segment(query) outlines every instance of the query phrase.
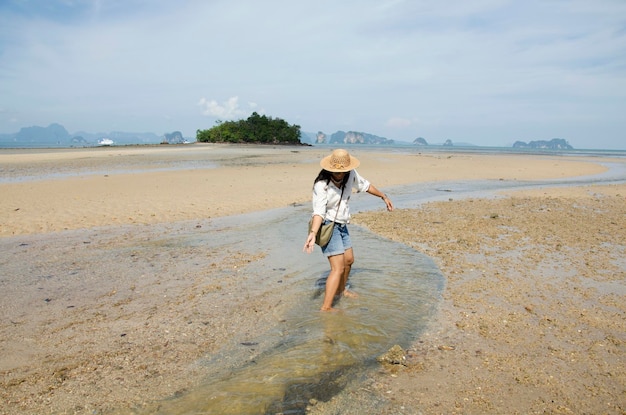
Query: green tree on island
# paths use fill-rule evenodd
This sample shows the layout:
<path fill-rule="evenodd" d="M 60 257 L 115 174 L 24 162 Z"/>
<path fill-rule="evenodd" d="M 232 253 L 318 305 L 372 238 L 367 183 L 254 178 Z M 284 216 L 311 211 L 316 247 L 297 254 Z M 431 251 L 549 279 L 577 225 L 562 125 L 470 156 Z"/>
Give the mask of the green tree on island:
<path fill-rule="evenodd" d="M 215 126 L 207 130 L 197 130 L 196 138 L 198 142 L 223 143 L 252 143 L 275 144 L 301 144 L 300 137 L 300 126 L 296 125 L 290 125 L 285 121 L 279 118 L 273 118 L 253 112 L 252 115 L 245 120 L 233 121 L 217 121 Z"/>

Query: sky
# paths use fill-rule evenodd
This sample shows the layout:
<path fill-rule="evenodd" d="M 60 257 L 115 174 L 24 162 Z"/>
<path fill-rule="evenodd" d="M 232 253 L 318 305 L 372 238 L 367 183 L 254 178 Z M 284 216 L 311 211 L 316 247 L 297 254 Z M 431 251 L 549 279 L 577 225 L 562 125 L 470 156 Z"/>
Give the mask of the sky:
<path fill-rule="evenodd" d="M 511 146 L 514 142 L 564 138 L 577 149 L 626 149 L 626 0 L 261 0 L 0 0 L 0 133 L 13 133 L 24 127 L 60 123 L 70 132 L 153 132 L 160 135 L 179 130 L 186 137 L 195 137 L 196 131 L 211 128 L 219 121 L 245 119 L 254 112 L 298 125 L 305 132 L 359 131 L 410 143 L 419 136 L 434 144 L 450 141 L 487 146 Z"/>

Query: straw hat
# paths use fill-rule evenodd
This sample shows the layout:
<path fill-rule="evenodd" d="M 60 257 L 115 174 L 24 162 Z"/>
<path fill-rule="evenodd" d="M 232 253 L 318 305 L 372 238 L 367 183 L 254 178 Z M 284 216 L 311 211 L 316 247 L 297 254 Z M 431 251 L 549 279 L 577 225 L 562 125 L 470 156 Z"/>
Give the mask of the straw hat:
<path fill-rule="evenodd" d="M 360 165 L 360 161 L 356 157 L 351 157 L 347 151 L 343 149 L 336 149 L 328 156 L 323 158 L 320 163 L 321 167 L 325 170 L 332 172 L 347 172 L 356 168 Z"/>

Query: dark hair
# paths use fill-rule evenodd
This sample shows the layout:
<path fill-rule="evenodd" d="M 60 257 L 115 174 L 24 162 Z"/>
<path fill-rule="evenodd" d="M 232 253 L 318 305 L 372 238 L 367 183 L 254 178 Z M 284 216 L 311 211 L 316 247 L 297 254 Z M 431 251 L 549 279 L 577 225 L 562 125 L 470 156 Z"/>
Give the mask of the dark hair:
<path fill-rule="evenodd" d="M 325 180 L 327 184 L 328 185 L 331 179 L 332 173 L 332 172 L 322 169 L 314 181 L 314 184 L 318 182 L 318 181 Z M 343 178 L 341 187 L 343 188 L 346 184 L 349 179 L 350 174 L 347 171 Z"/>

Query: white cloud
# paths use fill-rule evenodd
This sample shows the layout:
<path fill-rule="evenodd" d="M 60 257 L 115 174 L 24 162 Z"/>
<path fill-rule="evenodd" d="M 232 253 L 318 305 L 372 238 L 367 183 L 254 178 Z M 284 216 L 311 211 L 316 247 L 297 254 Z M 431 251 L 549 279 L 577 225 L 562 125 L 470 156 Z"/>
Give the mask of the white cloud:
<path fill-rule="evenodd" d="M 245 115 L 245 112 L 240 108 L 238 103 L 239 97 L 235 96 L 220 104 L 215 100 L 208 100 L 204 97 L 200 99 L 198 105 L 202 107 L 202 115 L 214 117 L 221 119 L 232 119 L 241 117 Z"/>
<path fill-rule="evenodd" d="M 228 120 L 244 118 L 248 117 L 253 111 L 255 111 L 260 114 L 265 114 L 265 109 L 257 109 L 258 104 L 254 102 L 247 102 L 247 108 L 243 108 L 239 106 L 239 96 L 234 96 L 229 98 L 221 104 L 214 100 L 209 100 L 203 97 L 199 101 L 197 105 L 201 107 L 203 116 L 214 117 L 218 119 Z"/>

